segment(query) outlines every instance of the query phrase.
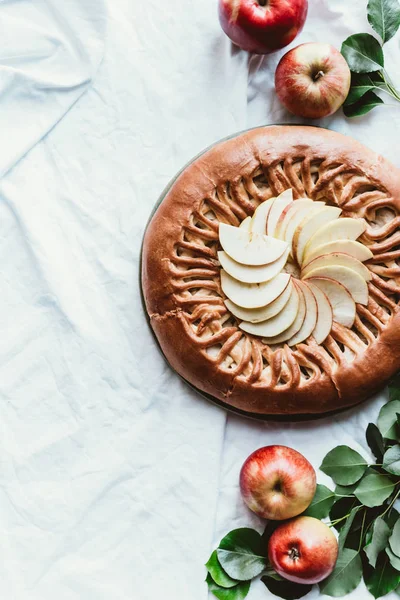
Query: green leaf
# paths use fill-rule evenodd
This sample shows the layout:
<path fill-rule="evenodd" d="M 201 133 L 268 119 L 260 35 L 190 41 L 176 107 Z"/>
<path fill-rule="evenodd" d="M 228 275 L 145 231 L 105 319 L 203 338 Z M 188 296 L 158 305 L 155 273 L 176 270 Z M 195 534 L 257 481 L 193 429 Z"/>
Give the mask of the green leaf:
<path fill-rule="evenodd" d="M 378 428 L 374 423 L 370 423 L 367 428 L 366 433 L 366 439 L 369 447 L 379 463 L 381 463 L 385 449 L 384 441 L 381 433 Z"/>
<path fill-rule="evenodd" d="M 347 486 L 353 484 L 361 478 L 368 466 L 364 458 L 357 452 L 347 446 L 342 445 L 335 448 L 326 455 L 320 468 L 324 473 L 328 475 L 338 484 Z"/>
<path fill-rule="evenodd" d="M 219 600 L 243 600 L 247 595 L 249 591 L 251 582 L 249 581 L 241 582 L 236 586 L 228 589 L 217 585 L 212 578 L 209 573 L 206 580 L 208 587 L 209 591 L 213 593 Z"/>
<path fill-rule="evenodd" d="M 399 557 L 400 557 L 400 519 L 398 519 L 395 524 L 393 530 L 392 534 L 389 540 L 389 544 L 392 551 Z"/>
<path fill-rule="evenodd" d="M 335 568 L 329 577 L 319 584 L 320 591 L 324 594 L 335 597 L 344 596 L 354 590 L 360 583 L 362 575 L 362 564 L 360 555 L 356 550 L 345 548 L 340 552 Z"/>
<path fill-rule="evenodd" d="M 359 482 L 355 482 L 355 483 L 349 486 L 346 486 L 336 485 L 335 490 L 335 495 L 340 497 L 341 496 L 349 496 L 353 493 L 356 488 Z"/>
<path fill-rule="evenodd" d="M 372 567 L 375 567 L 379 554 L 386 548 L 390 534 L 390 529 L 383 519 L 379 516 L 375 521 L 372 528 L 372 534 L 370 542 L 365 546 L 364 545 L 364 550 L 369 562 Z"/>
<path fill-rule="evenodd" d="M 387 547 L 385 551 L 389 558 L 391 564 L 393 568 L 400 572 L 400 557 L 394 554 L 390 547 Z"/>
<path fill-rule="evenodd" d="M 216 584 L 221 587 L 228 588 L 233 587 L 238 584 L 238 580 L 233 579 L 226 574 L 219 562 L 216 549 L 211 555 L 209 560 L 205 565 L 209 573 Z"/>
<path fill-rule="evenodd" d="M 247 528 L 240 528 L 232 531 L 226 536 L 222 540 L 217 551 L 218 560 L 223 568 L 230 577 L 241 581 L 245 581 L 253 578 L 260 574 L 265 568 L 266 564 L 266 560 L 260 534 L 255 530 Z"/>
<path fill-rule="evenodd" d="M 400 517 L 400 515 L 397 510 L 392 507 L 388 513 L 386 513 L 383 517 L 390 529 L 392 531 L 397 521 Z"/>
<path fill-rule="evenodd" d="M 382 48 L 378 40 L 368 33 L 359 33 L 351 36 L 344 41 L 342 45 L 341 52 L 348 64 L 351 71 L 358 73 L 369 73 L 381 70 L 384 65 L 384 58 Z"/>
<path fill-rule="evenodd" d="M 397 588 L 397 587 L 400 582 L 400 573 L 395 570 L 390 563 L 388 555 L 384 552 L 379 555 L 375 570 L 371 568 L 364 571 L 364 578 L 367 588 L 375 598 L 379 598 L 387 594 Z"/>
<path fill-rule="evenodd" d="M 271 536 L 275 529 L 284 523 L 286 521 L 276 521 L 268 520 L 263 533 L 261 537 L 263 547 L 266 548 L 268 547 L 268 543 Z"/>
<path fill-rule="evenodd" d="M 396 475 L 400 475 L 400 445 L 395 445 L 388 449 L 385 454 L 383 460 L 383 468 L 389 473 Z"/>
<path fill-rule="evenodd" d="M 310 505 L 302 515 L 314 517 L 320 520 L 327 517 L 332 506 L 336 498 L 335 493 L 330 490 L 330 489 L 323 485 L 317 484 L 316 492 L 312 501 Z"/>
<path fill-rule="evenodd" d="M 369 0 L 368 5 L 368 20 L 373 29 L 379 34 L 382 39 L 383 43 L 387 42 L 395 35 L 400 25 L 400 6 L 398 0 Z"/>
<path fill-rule="evenodd" d="M 354 497 L 348 498 L 342 498 L 336 501 L 333 506 L 329 514 L 331 522 L 341 519 L 350 513 L 355 506 L 359 505 L 358 499 Z M 334 526 L 337 531 L 340 531 L 343 527 L 345 523 L 345 518 L 338 523 Z"/>
<path fill-rule="evenodd" d="M 391 380 L 388 386 L 389 394 L 389 400 L 391 401 L 396 400 L 400 400 L 400 375 L 398 374 Z"/>
<path fill-rule="evenodd" d="M 352 104 L 356 102 L 369 91 L 376 89 L 378 90 L 383 89 L 387 89 L 379 73 L 375 71 L 375 73 L 364 74 L 352 73 L 351 80 L 351 87 L 348 95 L 345 101 L 345 106 Z"/>
<path fill-rule="evenodd" d="M 377 474 L 372 474 L 362 479 L 362 480 L 354 492 L 355 496 L 366 506 L 373 507 L 381 505 L 390 495 L 396 485 L 385 475 Z"/>
<path fill-rule="evenodd" d="M 346 117 L 351 118 L 365 115 L 379 105 L 384 104 L 384 101 L 372 91 L 368 91 L 359 101 L 353 104 L 343 106 L 343 111 Z"/>
<path fill-rule="evenodd" d="M 380 411 L 377 424 L 380 431 L 383 437 L 387 439 L 400 441 L 400 428 L 397 419 L 397 413 L 400 413 L 400 400 L 392 400 L 383 406 Z"/>
<path fill-rule="evenodd" d="M 344 526 L 340 529 L 339 538 L 339 548 L 340 550 L 344 548 L 347 537 L 352 527 L 355 518 L 358 512 L 362 507 L 360 506 L 355 506 L 351 511 L 349 517 L 345 521 Z"/>
<path fill-rule="evenodd" d="M 277 580 L 273 578 L 267 577 L 263 577 L 261 580 L 271 593 L 280 598 L 287 600 L 296 600 L 303 597 L 311 591 L 312 587 L 311 585 L 304 585 L 291 582 L 287 580 Z"/>

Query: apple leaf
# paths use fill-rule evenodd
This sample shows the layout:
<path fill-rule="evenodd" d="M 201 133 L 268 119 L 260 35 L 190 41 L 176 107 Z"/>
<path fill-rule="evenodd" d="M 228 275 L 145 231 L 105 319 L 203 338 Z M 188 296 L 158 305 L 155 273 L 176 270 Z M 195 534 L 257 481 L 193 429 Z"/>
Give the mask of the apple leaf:
<path fill-rule="evenodd" d="M 340 521 L 334 525 L 334 526 L 337 531 L 341 530 L 345 524 L 345 517 L 350 514 L 354 507 L 359 506 L 357 507 L 361 508 L 357 499 L 353 496 L 349 498 L 342 498 L 336 501 L 332 507 L 329 515 L 331 522 Z"/>
<path fill-rule="evenodd" d="M 316 492 L 312 501 L 308 508 L 304 511 L 303 515 L 308 516 L 314 517 L 318 519 L 322 519 L 327 517 L 332 506 L 336 498 L 336 494 L 324 485 L 317 484 Z"/>
<path fill-rule="evenodd" d="M 364 547 L 364 551 L 366 555 L 371 566 L 374 567 L 376 566 L 376 562 L 380 553 L 386 548 L 390 534 L 390 528 L 380 516 L 375 521 L 372 527 L 372 534 L 370 542 Z"/>
<path fill-rule="evenodd" d="M 389 544 L 392 551 L 399 557 L 400 557 L 400 518 L 398 518 L 394 526 L 392 534 L 389 540 Z"/>
<path fill-rule="evenodd" d="M 240 581 L 245 581 L 257 576 L 266 568 L 266 559 L 260 534 L 255 530 L 247 528 L 240 528 L 232 531 L 226 536 L 222 540 L 217 551 L 218 560 L 225 571 L 232 579 L 236 579 Z"/>
<path fill-rule="evenodd" d="M 355 483 L 348 486 L 336 485 L 335 490 L 335 495 L 339 498 L 342 496 L 349 496 L 353 493 L 356 488 L 359 482 L 355 482 Z"/>
<path fill-rule="evenodd" d="M 385 450 L 384 441 L 382 435 L 377 426 L 373 423 L 369 423 L 366 432 L 366 439 L 369 447 L 379 463 L 383 462 L 382 461 Z"/>
<path fill-rule="evenodd" d="M 389 558 L 391 564 L 393 568 L 400 572 L 400 557 L 394 554 L 390 547 L 387 547 L 385 551 Z"/>
<path fill-rule="evenodd" d="M 362 575 L 362 564 L 360 555 L 356 550 L 345 548 L 340 552 L 335 568 L 330 576 L 319 584 L 320 591 L 324 594 L 335 597 L 343 596 L 350 593 L 359 585 Z"/>
<path fill-rule="evenodd" d="M 355 506 L 351 511 L 343 526 L 340 530 L 339 537 L 339 549 L 343 549 L 346 544 L 346 540 L 352 528 L 354 520 L 357 515 L 358 511 L 363 507 L 360 506 Z"/>
<path fill-rule="evenodd" d="M 348 64 L 351 71 L 358 73 L 369 73 L 381 70 L 384 65 L 384 58 L 382 48 L 378 40 L 368 33 L 353 34 L 343 42 L 341 52 Z"/>
<path fill-rule="evenodd" d="M 384 405 L 381 409 L 379 414 L 377 423 L 380 431 L 383 437 L 387 439 L 400 441 L 400 427 L 397 418 L 397 413 L 400 413 L 400 399 L 396 400 L 393 400 Z"/>
<path fill-rule="evenodd" d="M 400 445 L 395 445 L 388 449 L 385 454 L 383 460 L 383 468 L 389 473 L 396 475 L 400 475 Z"/>
<path fill-rule="evenodd" d="M 377 72 L 376 73 L 364 74 L 352 73 L 351 82 L 351 87 L 348 95 L 345 101 L 345 106 L 351 105 L 358 101 L 369 91 L 376 89 L 385 89 L 385 85 Z"/>
<path fill-rule="evenodd" d="M 371 474 L 361 480 L 354 493 L 354 494 L 365 506 L 370 507 L 380 506 L 390 495 L 393 491 L 396 485 L 386 475 L 378 474 Z"/>
<path fill-rule="evenodd" d="M 209 591 L 220 600 L 242 600 L 246 597 L 248 593 L 250 588 L 251 582 L 249 581 L 242 582 L 234 587 L 228 589 L 220 586 L 215 583 L 210 574 L 209 573 L 206 580 L 208 587 Z"/>
<path fill-rule="evenodd" d="M 367 91 L 362 97 L 362 98 L 353 104 L 343 106 L 343 111 L 346 117 L 352 118 L 365 115 L 376 107 L 384 103 L 384 101 L 372 91 Z"/>
<path fill-rule="evenodd" d="M 396 375 L 390 382 L 388 386 L 389 394 L 389 399 L 390 401 L 395 400 L 400 400 L 400 376 Z"/>
<path fill-rule="evenodd" d="M 294 583 L 284 579 L 280 580 L 276 580 L 275 578 L 267 577 L 263 577 L 261 580 L 271 593 L 280 598 L 287 600 L 296 600 L 306 595 L 311 591 L 312 587 L 311 585 L 305 585 Z"/>
<path fill-rule="evenodd" d="M 386 552 L 382 552 L 379 556 L 374 570 L 370 567 L 364 570 L 364 578 L 367 588 L 374 597 L 377 598 L 384 596 L 397 588 L 400 582 L 400 573 L 394 569 Z"/>
<path fill-rule="evenodd" d="M 363 475 L 368 466 L 366 461 L 360 454 L 349 447 L 343 445 L 335 448 L 326 455 L 320 468 L 323 472 L 329 476 L 338 484 L 347 486 L 352 484 L 359 480 Z"/>
<path fill-rule="evenodd" d="M 369 0 L 368 5 L 368 20 L 373 29 L 378 33 L 384 43 L 390 40 L 396 33 L 400 25 L 400 6 L 398 0 Z"/>
<path fill-rule="evenodd" d="M 219 586 L 225 588 L 230 588 L 235 586 L 239 583 L 238 580 L 232 579 L 223 569 L 218 559 L 217 553 L 216 549 L 211 555 L 209 560 L 205 565 L 208 571 L 215 583 Z"/>

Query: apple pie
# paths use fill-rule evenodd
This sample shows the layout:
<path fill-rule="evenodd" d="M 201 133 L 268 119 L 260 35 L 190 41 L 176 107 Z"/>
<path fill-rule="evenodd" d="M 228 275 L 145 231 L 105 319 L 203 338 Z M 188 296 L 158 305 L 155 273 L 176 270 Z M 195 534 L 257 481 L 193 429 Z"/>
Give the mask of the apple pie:
<path fill-rule="evenodd" d="M 324 129 L 301 126 L 273 126 L 254 129 L 218 143 L 187 166 L 166 190 L 145 234 L 142 257 L 142 290 L 152 329 L 168 362 L 187 382 L 211 399 L 242 413 L 259 417 L 326 414 L 357 404 L 381 388 L 400 367 L 400 322 L 398 299 L 400 288 L 400 172 L 386 160 L 349 137 Z"/>

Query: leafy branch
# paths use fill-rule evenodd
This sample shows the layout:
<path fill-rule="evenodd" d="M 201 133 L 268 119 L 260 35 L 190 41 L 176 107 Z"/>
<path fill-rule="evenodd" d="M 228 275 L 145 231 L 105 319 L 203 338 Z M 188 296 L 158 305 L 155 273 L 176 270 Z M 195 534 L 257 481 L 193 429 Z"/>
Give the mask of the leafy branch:
<path fill-rule="evenodd" d="M 329 519 L 328 525 L 338 532 L 339 554 L 335 568 L 329 577 L 319 584 L 320 591 L 325 595 L 335 597 L 343 596 L 353 591 L 363 579 L 372 596 L 379 598 L 396 589 L 400 597 L 400 515 L 394 506 L 400 497 L 400 386 L 395 383 L 389 387 L 389 402 L 382 407 L 376 424 L 369 423 L 366 432 L 367 443 L 377 462 L 372 463 L 350 447 L 342 445 L 335 448 L 326 455 L 319 469 L 330 476 L 336 485 L 335 490 L 319 484 L 312 502 L 303 514 L 319 519 Z M 206 564 L 208 589 L 220 600 L 242 600 L 247 596 L 253 578 L 261 576 L 261 580 L 271 593 L 286 600 L 295 600 L 308 594 L 313 586 L 295 584 L 280 577 L 268 563 L 267 553 L 269 538 L 281 522 L 268 521 L 263 534 L 248 528 L 236 529 L 225 536 Z"/>
<path fill-rule="evenodd" d="M 341 52 L 346 60 L 352 73 L 350 90 L 343 107 L 344 114 L 348 117 L 354 117 L 364 115 L 377 106 L 385 104 L 379 93 L 383 93 L 400 103 L 400 93 L 393 84 L 385 68 L 385 62 L 383 46 L 395 35 L 400 25 L 400 5 L 399 0 L 369 0 L 367 10 L 368 21 L 375 32 L 379 35 L 380 40 L 368 33 L 361 33 L 352 35 L 343 42 Z"/>

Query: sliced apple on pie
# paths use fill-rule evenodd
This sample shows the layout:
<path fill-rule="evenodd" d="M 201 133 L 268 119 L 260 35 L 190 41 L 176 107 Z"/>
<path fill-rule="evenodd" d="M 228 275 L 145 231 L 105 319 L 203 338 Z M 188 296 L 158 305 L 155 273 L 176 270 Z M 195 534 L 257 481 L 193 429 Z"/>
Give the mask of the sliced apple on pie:
<path fill-rule="evenodd" d="M 224 293 L 229 299 L 237 305 L 243 308 L 260 308 L 276 300 L 283 292 L 289 283 L 291 275 L 285 273 L 281 273 L 271 280 L 263 283 L 253 284 L 243 283 L 232 277 L 225 271 L 221 268 L 221 286 Z"/>
<path fill-rule="evenodd" d="M 331 253 L 322 255 L 314 259 L 303 268 L 301 272 L 301 277 L 303 278 L 314 269 L 331 266 L 342 266 L 351 269 L 360 275 L 365 281 L 369 281 L 372 279 L 372 275 L 368 268 L 361 262 L 352 256 L 344 253 Z"/>
<path fill-rule="evenodd" d="M 282 255 L 282 256 L 273 262 L 258 266 L 251 266 L 239 263 L 234 260 L 227 254 L 223 251 L 218 252 L 218 259 L 223 269 L 230 275 L 241 282 L 248 283 L 261 283 L 272 279 L 281 272 L 286 263 L 289 252 L 289 248 L 287 248 Z"/>
<path fill-rule="evenodd" d="M 347 289 L 342 284 L 335 280 L 327 277 L 320 276 L 318 277 L 311 277 L 308 281 L 319 288 L 326 296 L 329 300 L 333 313 L 333 320 L 346 327 L 350 328 L 353 326 L 356 314 L 356 309 L 355 302 Z"/>
<path fill-rule="evenodd" d="M 293 287 L 293 291 L 289 300 L 285 307 L 278 314 L 271 318 L 262 322 L 254 323 L 242 322 L 239 327 L 248 333 L 259 336 L 277 336 L 290 327 L 296 322 L 297 324 L 300 319 L 299 329 L 305 317 L 306 310 L 304 296 L 296 282 Z"/>
<path fill-rule="evenodd" d="M 234 304 L 231 300 L 227 299 L 225 300 L 225 304 L 228 309 L 234 316 L 243 321 L 254 323 L 264 321 L 273 317 L 283 310 L 291 297 L 293 290 L 293 284 L 291 280 L 289 284 L 280 296 L 279 296 L 272 302 L 267 305 L 260 308 L 250 309 L 246 309 Z"/>
<path fill-rule="evenodd" d="M 323 226 L 337 219 L 341 213 L 341 209 L 337 207 L 326 206 L 317 212 L 306 217 L 298 226 L 295 231 L 293 238 L 293 254 L 298 264 L 301 265 L 302 263 L 304 251 L 308 242 L 316 233 L 320 231 Z"/>
<path fill-rule="evenodd" d="M 318 344 L 322 344 L 328 336 L 332 328 L 333 318 L 333 314 L 332 307 L 327 295 L 316 285 L 310 280 L 308 280 L 308 284 L 314 295 L 317 305 L 317 319 L 315 327 L 312 334 L 315 340 Z"/>
<path fill-rule="evenodd" d="M 321 256 L 333 253 L 343 253 L 353 257 L 361 262 L 365 262 L 373 257 L 372 252 L 365 246 L 359 242 L 348 239 L 340 239 L 342 240 L 337 240 L 320 245 L 310 252 L 307 253 L 302 265 L 303 269 L 313 260 Z"/>
<path fill-rule="evenodd" d="M 308 242 L 304 250 L 304 256 L 305 262 L 308 261 L 308 257 L 315 249 L 324 244 L 335 241 L 342 240 L 355 240 L 363 234 L 366 228 L 365 220 L 344 217 L 328 223 L 321 227 L 311 238 Z"/>
<path fill-rule="evenodd" d="M 239 263 L 251 266 L 259 266 L 271 263 L 280 258 L 287 248 L 287 244 L 280 240 L 259 233 L 249 232 L 244 229 L 220 223 L 219 230 L 220 243 L 224 251 L 234 260 Z"/>

